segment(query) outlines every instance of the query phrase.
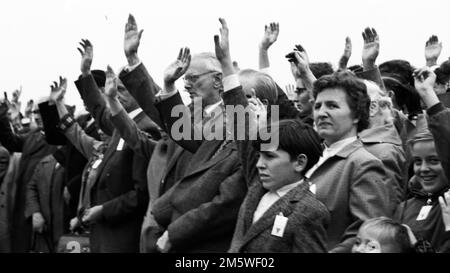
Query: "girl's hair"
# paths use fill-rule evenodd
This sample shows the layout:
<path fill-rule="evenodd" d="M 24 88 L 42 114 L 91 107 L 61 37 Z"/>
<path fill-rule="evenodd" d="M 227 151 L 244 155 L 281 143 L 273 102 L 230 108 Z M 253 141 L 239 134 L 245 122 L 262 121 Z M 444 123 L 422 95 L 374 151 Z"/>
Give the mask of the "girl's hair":
<path fill-rule="evenodd" d="M 369 228 L 375 229 L 378 235 L 378 240 L 381 246 L 389 246 L 389 251 L 397 253 L 409 253 L 414 252 L 414 248 L 412 244 L 411 239 L 407 227 L 389 218 L 385 217 L 380 217 L 367 220 L 361 225 L 360 229 Z"/>

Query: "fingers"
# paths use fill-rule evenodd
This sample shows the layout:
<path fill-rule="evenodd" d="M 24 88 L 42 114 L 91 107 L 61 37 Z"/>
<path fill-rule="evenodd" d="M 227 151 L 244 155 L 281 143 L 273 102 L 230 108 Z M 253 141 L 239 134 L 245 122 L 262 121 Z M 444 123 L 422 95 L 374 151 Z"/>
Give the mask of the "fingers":
<path fill-rule="evenodd" d="M 221 23 L 222 27 L 223 30 L 228 29 L 228 27 L 225 19 L 223 18 L 219 18 L 219 22 Z"/>
<path fill-rule="evenodd" d="M 109 77 L 114 77 L 115 75 L 115 74 L 111 66 L 109 65 L 107 65 L 106 76 Z"/>
<path fill-rule="evenodd" d="M 126 24 L 125 29 L 126 32 L 134 30 L 137 30 L 137 24 L 135 19 L 133 15 L 131 14 L 129 14 L 128 20 Z"/>
<path fill-rule="evenodd" d="M 351 50 L 352 48 L 352 43 L 350 37 L 346 37 L 345 42 L 345 49 L 347 50 Z"/>

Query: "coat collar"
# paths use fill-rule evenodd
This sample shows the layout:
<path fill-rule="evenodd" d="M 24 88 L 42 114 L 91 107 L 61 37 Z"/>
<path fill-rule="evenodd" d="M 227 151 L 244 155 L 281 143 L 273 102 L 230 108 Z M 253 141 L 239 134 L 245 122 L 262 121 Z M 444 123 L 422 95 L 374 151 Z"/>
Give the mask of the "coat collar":
<path fill-rule="evenodd" d="M 337 152 L 336 156 L 343 157 L 341 158 L 346 158 L 351 154 L 358 149 L 362 147 L 362 144 L 360 140 L 358 139 L 354 141 L 347 145 L 342 149 L 338 152 Z"/>
<path fill-rule="evenodd" d="M 386 125 L 369 128 L 359 133 L 359 137 L 363 144 L 377 143 L 388 143 L 400 146 L 402 142 L 398 133 L 394 125 L 395 124 L 386 124 Z"/>

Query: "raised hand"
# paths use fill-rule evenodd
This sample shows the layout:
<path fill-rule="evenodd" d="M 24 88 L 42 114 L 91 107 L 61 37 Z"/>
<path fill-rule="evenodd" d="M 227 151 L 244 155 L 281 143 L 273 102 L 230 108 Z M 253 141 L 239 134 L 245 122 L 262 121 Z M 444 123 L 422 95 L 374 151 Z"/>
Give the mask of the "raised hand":
<path fill-rule="evenodd" d="M 30 118 L 32 114 L 32 111 L 34 107 L 34 102 L 33 100 L 29 100 L 27 103 L 25 110 L 25 117 Z"/>
<path fill-rule="evenodd" d="M 234 71 L 231 59 L 230 51 L 229 46 L 229 30 L 226 22 L 224 18 L 219 18 L 219 22 L 221 23 L 220 34 L 220 39 L 218 35 L 214 35 L 215 50 L 216 56 L 220 63 L 221 63 L 222 67 L 223 76 L 225 77 L 229 75 L 234 74 Z"/>
<path fill-rule="evenodd" d="M 82 39 L 80 43 L 78 44 L 80 44 L 82 48 L 77 48 L 81 55 L 81 62 L 80 69 L 82 73 L 83 76 L 90 74 L 92 62 L 93 60 L 93 46 L 90 41 L 86 39 Z"/>
<path fill-rule="evenodd" d="M 19 89 L 14 91 L 12 95 L 13 95 L 12 103 L 16 103 L 18 104 L 20 103 L 19 100 L 20 97 L 22 92 L 22 87 L 21 85 Z"/>
<path fill-rule="evenodd" d="M 432 35 L 426 43 L 425 48 L 425 53 L 426 65 L 428 66 L 432 66 L 437 64 L 437 61 L 441 53 L 442 49 L 442 42 L 439 42 L 438 37 L 434 35 Z"/>
<path fill-rule="evenodd" d="M 436 74 L 428 67 L 423 67 L 425 68 L 415 70 L 413 75 L 415 82 L 415 87 L 419 94 L 422 99 L 428 108 L 429 108 L 439 102 L 439 100 L 434 90 L 434 85 L 436 81 Z"/>
<path fill-rule="evenodd" d="M 378 57 L 380 48 L 380 44 L 379 37 L 375 29 L 373 28 L 366 28 L 362 34 L 364 42 L 362 57 L 363 66 L 364 70 L 369 70 L 374 68 L 376 59 Z"/>
<path fill-rule="evenodd" d="M 296 95 L 295 90 L 296 89 L 295 85 L 291 84 L 289 84 L 285 86 L 285 91 L 287 96 L 289 100 L 294 100 L 296 99 Z"/>
<path fill-rule="evenodd" d="M 448 191 L 444 193 L 444 197 L 440 196 L 439 199 L 439 201 L 441 209 L 442 219 L 444 223 L 446 232 L 447 231 L 450 231 L 450 191 Z"/>
<path fill-rule="evenodd" d="M 67 86 L 67 79 L 60 76 L 59 79 L 59 83 L 55 81 L 53 83 L 50 87 L 51 88 L 51 92 L 49 97 L 49 101 L 53 103 L 55 103 L 63 101 L 66 92 Z"/>
<path fill-rule="evenodd" d="M 107 68 L 106 72 L 105 91 L 105 95 L 110 98 L 115 98 L 117 97 L 118 87 L 118 79 L 114 72 L 112 68 L 108 65 Z"/>
<path fill-rule="evenodd" d="M 345 46 L 344 52 L 340 59 L 339 64 L 339 70 L 346 70 L 348 62 L 351 56 L 352 52 L 352 43 L 350 38 L 348 37 L 346 37 Z"/>
<path fill-rule="evenodd" d="M 176 60 L 171 64 L 167 67 L 164 73 L 164 83 L 166 86 L 169 85 L 173 85 L 175 82 L 177 80 L 186 72 L 190 64 L 191 58 L 190 49 L 187 47 L 180 49 L 179 54 Z"/>
<path fill-rule="evenodd" d="M 277 40 L 279 33 L 279 23 L 275 23 L 273 22 L 268 25 L 270 26 L 265 25 L 265 29 L 263 38 L 260 44 L 260 47 L 265 50 L 269 50 L 267 49 Z"/>
<path fill-rule="evenodd" d="M 130 66 L 137 64 L 138 61 L 137 56 L 137 52 L 139 47 L 141 36 L 142 38 L 143 29 L 139 31 L 137 25 L 136 21 L 133 15 L 129 14 L 128 20 L 125 26 L 124 43 L 124 51 Z"/>

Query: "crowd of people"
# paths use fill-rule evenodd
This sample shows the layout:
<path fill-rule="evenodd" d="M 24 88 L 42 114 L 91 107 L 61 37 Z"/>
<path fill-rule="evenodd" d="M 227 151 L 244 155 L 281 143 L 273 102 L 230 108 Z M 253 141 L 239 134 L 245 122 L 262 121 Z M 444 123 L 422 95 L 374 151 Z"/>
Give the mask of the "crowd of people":
<path fill-rule="evenodd" d="M 78 50 L 81 55 L 80 75 L 75 84 L 88 113 L 75 116 L 75 109 L 64 101 L 68 80 L 61 76 L 53 82 L 46 100 L 28 102 L 22 115 L 19 88 L 9 100 L 6 91 L 0 106 L 0 252 L 59 252 L 59 243 L 65 235 L 82 235 L 88 237 L 90 252 L 199 253 L 220 252 L 247 253 L 264 252 L 399 253 L 450 252 L 450 112 L 446 93 L 450 91 L 450 59 L 438 64 L 443 44 L 433 35 L 425 44 L 425 66 L 417 69 L 405 60 L 393 60 L 377 64 L 381 38 L 374 28 L 365 28 L 363 34 L 362 65 L 347 66 L 353 50 L 350 38 L 346 38 L 344 53 L 335 67 L 330 63 L 313 63 L 302 45 L 294 45 L 293 50 L 280 57 L 290 66 L 294 83 L 283 90 L 271 76 L 269 49 L 277 41 L 280 28 L 278 23 L 266 24 L 259 48 L 259 69 L 240 69 L 230 52 L 229 30 L 226 21 L 220 17 L 220 32 L 211 43 L 212 52 L 192 53 L 189 48 L 181 48 L 176 59 L 165 69 L 163 82 L 159 85 L 152 78 L 138 54 L 143 30 L 139 29 L 133 16 L 129 14 L 124 33 L 125 66 L 116 74 L 109 65 L 106 70 L 92 70 L 94 46 L 88 39 L 81 40 Z M 186 106 L 175 84 L 181 77 L 192 101 Z"/>

